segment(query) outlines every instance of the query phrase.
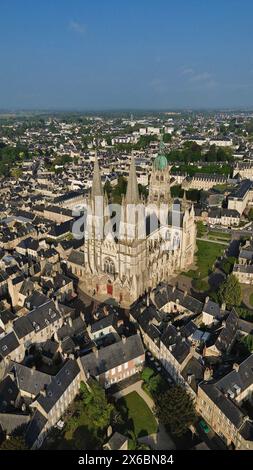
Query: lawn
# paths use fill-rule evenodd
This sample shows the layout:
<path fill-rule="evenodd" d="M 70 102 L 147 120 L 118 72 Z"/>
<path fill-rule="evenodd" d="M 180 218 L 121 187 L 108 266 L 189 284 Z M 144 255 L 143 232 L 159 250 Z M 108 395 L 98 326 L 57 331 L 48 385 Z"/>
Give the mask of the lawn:
<path fill-rule="evenodd" d="M 229 191 L 230 191 L 234 188 L 230 185 L 226 184 L 218 184 L 220 185 L 216 185 L 212 188 L 222 193 L 222 192 Z"/>
<path fill-rule="evenodd" d="M 211 238 L 215 238 L 219 239 L 219 238 L 225 241 L 230 241 L 231 239 L 231 234 L 229 233 L 218 231 L 209 231 L 208 236 Z"/>
<path fill-rule="evenodd" d="M 131 392 L 131 393 L 122 398 L 117 401 L 117 408 L 120 412 L 123 419 L 123 421 L 119 426 L 119 431 L 125 435 L 129 430 L 133 431 L 136 437 L 146 436 L 157 432 L 158 426 L 153 414 L 143 399 L 139 396 L 137 392 Z"/>
<path fill-rule="evenodd" d="M 197 266 L 196 270 L 191 270 L 183 274 L 189 277 L 194 278 L 203 279 L 208 276 L 209 272 L 213 270 L 213 265 L 217 258 L 223 254 L 225 247 L 223 244 L 215 243 L 207 241 L 201 240 L 197 240 L 197 246 L 198 250 L 196 254 L 196 258 L 197 258 L 196 262 Z"/>
<path fill-rule="evenodd" d="M 249 297 L 249 302 L 252 307 L 253 307 L 253 293 L 251 293 Z"/>

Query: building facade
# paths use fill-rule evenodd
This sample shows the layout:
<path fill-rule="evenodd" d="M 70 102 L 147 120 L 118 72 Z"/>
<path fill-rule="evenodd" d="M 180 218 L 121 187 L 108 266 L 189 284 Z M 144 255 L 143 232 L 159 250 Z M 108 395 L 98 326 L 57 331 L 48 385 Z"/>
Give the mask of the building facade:
<path fill-rule="evenodd" d="M 85 293 L 99 299 L 113 298 L 122 306 L 129 306 L 142 295 L 162 281 L 167 281 L 180 272 L 189 269 L 193 262 L 196 243 L 196 234 L 195 217 L 193 205 L 186 207 L 178 201 L 172 201 L 170 197 L 169 180 L 169 170 L 166 166 L 167 158 L 159 154 L 155 159 L 150 180 L 150 200 L 146 203 L 139 195 L 134 158 L 131 161 L 126 195 L 122 199 L 118 235 L 115 236 L 112 219 L 107 211 L 108 201 L 103 192 L 99 167 L 95 160 L 92 190 L 88 198 L 87 205 L 90 209 L 87 215 L 86 223 L 84 249 L 84 272 L 81 278 L 80 287 Z M 104 227 L 109 225 L 109 229 L 102 237 L 97 236 L 98 228 Z M 99 204 L 102 209 L 98 213 L 97 208 Z"/>

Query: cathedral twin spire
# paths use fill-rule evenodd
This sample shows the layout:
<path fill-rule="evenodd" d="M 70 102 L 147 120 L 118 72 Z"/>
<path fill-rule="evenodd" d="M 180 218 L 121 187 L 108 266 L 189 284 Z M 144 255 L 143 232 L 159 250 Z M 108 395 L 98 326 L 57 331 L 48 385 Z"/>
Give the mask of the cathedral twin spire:
<path fill-rule="evenodd" d="M 139 202 L 139 193 L 137 180 L 135 162 L 134 156 L 132 154 L 131 160 L 129 173 L 125 203 L 128 204 L 138 204 Z"/>
<path fill-rule="evenodd" d="M 93 180 L 92 184 L 91 195 L 93 199 L 98 196 L 103 196 L 103 191 L 101 177 L 97 156 L 97 152 L 95 152 L 95 158 L 94 167 Z"/>
<path fill-rule="evenodd" d="M 134 156 L 132 156 L 130 165 L 127 189 L 125 200 L 125 204 L 138 204 L 139 200 L 139 193 L 136 172 Z M 97 153 L 95 153 L 94 171 L 93 175 L 93 179 L 91 193 L 92 198 L 99 196 L 103 196 L 103 190 L 100 171 L 97 157 Z"/>

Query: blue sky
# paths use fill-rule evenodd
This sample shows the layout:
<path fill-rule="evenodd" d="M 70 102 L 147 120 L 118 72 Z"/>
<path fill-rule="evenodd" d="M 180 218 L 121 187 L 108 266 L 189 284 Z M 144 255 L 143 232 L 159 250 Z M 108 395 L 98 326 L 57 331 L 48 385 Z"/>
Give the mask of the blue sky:
<path fill-rule="evenodd" d="M 253 2 L 248 0 L 50 0 L 0 0 L 0 108 L 52 108 L 71 109 L 154 108 L 253 107 Z"/>

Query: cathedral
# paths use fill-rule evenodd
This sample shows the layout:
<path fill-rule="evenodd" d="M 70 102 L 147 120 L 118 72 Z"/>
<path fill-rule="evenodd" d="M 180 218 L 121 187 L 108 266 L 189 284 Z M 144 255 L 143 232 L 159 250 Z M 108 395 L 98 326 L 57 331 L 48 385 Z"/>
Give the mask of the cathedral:
<path fill-rule="evenodd" d="M 172 200 L 170 190 L 170 168 L 166 157 L 163 153 L 163 143 L 159 152 L 153 163 L 150 179 L 148 200 L 146 202 L 139 194 L 134 158 L 131 159 L 126 193 L 122 199 L 117 233 L 113 221 L 112 212 L 108 211 L 108 199 L 102 188 L 101 177 L 97 158 L 95 159 L 92 188 L 87 201 L 88 211 L 86 220 L 84 236 L 84 268 L 80 283 L 80 289 L 92 297 L 101 301 L 112 299 L 122 306 L 127 308 L 141 296 L 155 287 L 162 281 L 166 282 L 181 272 L 189 269 L 193 262 L 196 243 L 196 231 L 194 211 L 193 205 L 188 203 L 185 198 L 176 201 Z M 107 225 L 106 233 L 102 230 Z"/>

